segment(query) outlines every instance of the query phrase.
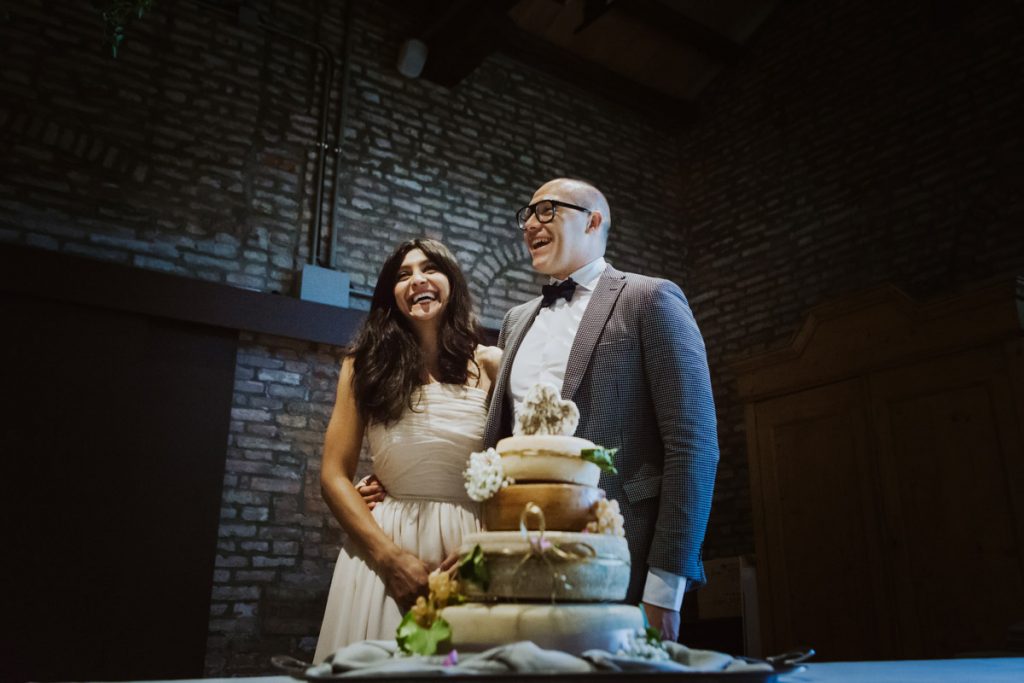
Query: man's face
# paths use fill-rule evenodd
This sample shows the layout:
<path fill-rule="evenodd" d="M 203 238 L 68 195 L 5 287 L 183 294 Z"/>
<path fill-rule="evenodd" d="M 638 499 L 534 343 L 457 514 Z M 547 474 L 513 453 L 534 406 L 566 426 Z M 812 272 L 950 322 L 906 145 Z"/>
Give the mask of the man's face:
<path fill-rule="evenodd" d="M 536 216 L 531 216 L 524 225 L 524 239 L 531 256 L 533 269 L 541 273 L 562 280 L 600 255 L 596 228 L 588 231 L 591 214 L 583 211 L 557 206 L 553 220 L 542 224 Z M 530 201 L 531 205 L 542 200 L 556 200 L 587 207 L 583 197 L 576 197 L 565 184 L 557 180 L 545 184 L 535 193 Z"/>

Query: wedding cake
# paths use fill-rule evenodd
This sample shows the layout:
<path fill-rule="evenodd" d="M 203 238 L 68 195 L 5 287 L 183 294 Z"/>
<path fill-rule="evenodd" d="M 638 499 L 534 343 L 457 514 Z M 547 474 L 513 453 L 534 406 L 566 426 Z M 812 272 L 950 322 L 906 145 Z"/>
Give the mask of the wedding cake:
<path fill-rule="evenodd" d="M 613 453 L 572 435 L 578 422 L 578 410 L 572 402 L 561 400 L 554 386 L 538 385 L 532 388 L 520 409 L 514 435 L 499 442 L 495 449 L 473 454 L 466 475 L 468 494 L 481 502 L 484 531 L 463 538 L 457 587 L 462 604 L 432 602 L 419 605 L 422 616 L 433 606 L 450 631 L 450 645 L 459 650 L 475 651 L 522 640 L 534 641 L 538 646 L 578 654 L 590 648 L 618 652 L 644 624 L 638 607 L 611 603 L 625 598 L 630 576 L 630 558 L 617 502 L 607 500 L 598 483 L 602 468 L 614 472 Z"/>

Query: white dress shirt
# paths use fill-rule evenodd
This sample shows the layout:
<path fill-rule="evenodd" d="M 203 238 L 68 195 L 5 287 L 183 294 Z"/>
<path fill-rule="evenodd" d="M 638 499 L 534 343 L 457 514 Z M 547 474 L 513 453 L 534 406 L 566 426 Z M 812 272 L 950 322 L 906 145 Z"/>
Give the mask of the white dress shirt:
<path fill-rule="evenodd" d="M 550 306 L 541 309 L 520 345 L 513 362 L 509 383 L 515 414 L 517 414 L 528 390 L 538 382 L 550 383 L 561 391 L 569 355 L 582 318 L 600 278 L 607 266 L 606 261 L 600 257 L 569 275 L 578 284 L 571 300 L 558 299 Z M 680 610 L 687 578 L 656 568 L 650 568 L 644 589 L 643 602 L 674 611 Z"/>

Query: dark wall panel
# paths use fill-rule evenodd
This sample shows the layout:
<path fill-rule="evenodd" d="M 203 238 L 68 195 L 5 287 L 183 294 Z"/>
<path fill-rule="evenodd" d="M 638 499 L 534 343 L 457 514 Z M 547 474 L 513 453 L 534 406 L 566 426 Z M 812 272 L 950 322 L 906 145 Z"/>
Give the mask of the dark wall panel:
<path fill-rule="evenodd" d="M 5 499 L 13 508 L 5 518 L 13 522 L 18 587 L 4 647 L 15 678 L 58 679 L 119 679 L 200 676 L 202 672 L 237 341 L 235 331 L 4 293 L 2 301 L 8 331 L 0 338 L 0 357 L 7 359 L 5 392 L 10 403 L 3 428 L 4 480 L 16 494 Z"/>

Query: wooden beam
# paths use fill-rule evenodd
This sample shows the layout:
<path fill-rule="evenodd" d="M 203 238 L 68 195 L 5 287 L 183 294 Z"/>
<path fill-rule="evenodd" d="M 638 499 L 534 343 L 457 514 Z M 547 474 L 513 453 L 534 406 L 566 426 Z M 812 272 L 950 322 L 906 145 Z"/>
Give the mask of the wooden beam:
<path fill-rule="evenodd" d="M 489 0 L 482 2 L 475 0 L 452 0 L 442 9 L 436 12 L 437 18 L 426 26 L 419 36 L 428 46 L 428 54 L 422 75 L 424 79 L 449 87 L 454 87 L 480 65 L 486 57 L 493 53 L 500 38 L 500 27 L 507 18 L 507 12 L 519 0 Z"/>
<path fill-rule="evenodd" d="M 284 296 L 253 291 L 179 275 L 159 272 L 62 253 L 10 244 L 0 245 L 0 294 L 8 292 L 236 330 L 242 330 L 340 346 L 347 344 L 365 316 L 364 312 Z"/>
<path fill-rule="evenodd" d="M 520 28 L 506 14 L 519 0 L 490 0 L 486 2 L 471 0 L 452 0 L 443 4 L 434 4 L 431 10 L 434 20 L 423 22 L 424 28 L 417 36 L 428 45 L 428 54 L 422 75 L 423 79 L 453 88 L 480 65 L 487 56 L 498 50 L 526 65 L 594 93 L 614 103 L 656 118 L 671 126 L 692 122 L 696 116 L 696 106 L 690 101 L 674 97 L 652 88 L 637 83 L 603 66 L 587 60 Z"/>
<path fill-rule="evenodd" d="M 745 47 L 711 28 L 655 0 L 618 0 L 609 5 L 611 12 L 620 12 L 641 20 L 653 28 L 664 32 L 722 63 L 734 64 L 744 58 L 747 52 Z"/>
<path fill-rule="evenodd" d="M 509 20 L 505 25 L 499 49 L 512 58 L 545 73 L 578 86 L 618 105 L 650 115 L 671 126 L 689 123 L 695 120 L 698 110 L 693 102 L 671 96 L 649 87 L 641 85 L 602 66 L 578 56 L 519 28 Z"/>

